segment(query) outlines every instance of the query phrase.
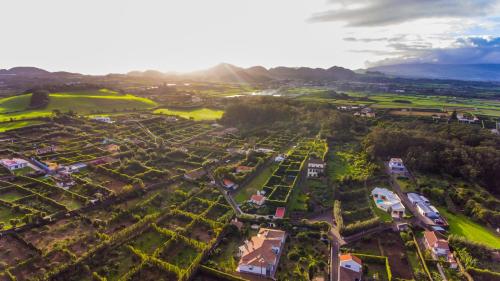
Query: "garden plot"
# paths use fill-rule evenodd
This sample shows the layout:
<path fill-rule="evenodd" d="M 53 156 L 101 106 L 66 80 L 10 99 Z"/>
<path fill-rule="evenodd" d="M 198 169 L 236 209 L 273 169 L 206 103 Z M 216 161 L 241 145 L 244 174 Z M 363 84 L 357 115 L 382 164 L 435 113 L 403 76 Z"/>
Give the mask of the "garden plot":
<path fill-rule="evenodd" d="M 19 264 L 13 268 L 9 269 L 10 273 L 17 279 L 14 280 L 32 280 L 41 272 L 47 272 L 72 260 L 71 255 L 67 252 L 60 250 L 56 250 L 48 253 L 44 256 L 36 256 L 27 262 Z"/>
<path fill-rule="evenodd" d="M 222 220 L 226 217 L 228 213 L 232 211 L 231 207 L 226 205 L 218 204 L 218 203 L 213 205 L 205 215 L 205 218 L 215 221 L 218 221 Z"/>
<path fill-rule="evenodd" d="M 24 243 L 13 237 L 8 235 L 3 235 L 5 236 L 0 237 L 0 249 L 2 249 L 0 252 L 0 271 L 2 271 L 8 267 L 16 265 L 24 261 L 37 255 L 38 253 L 29 247 Z"/>
<path fill-rule="evenodd" d="M 21 189 L 14 186 L 9 186 L 11 187 L 0 188 L 0 200 L 2 200 L 8 202 L 12 202 L 27 196 L 31 195 L 32 193 L 26 190 Z"/>
<path fill-rule="evenodd" d="M 101 239 L 97 237 L 95 232 L 91 231 L 88 235 L 83 237 L 72 243 L 69 240 L 67 245 L 66 246 L 68 250 L 78 258 L 79 257 L 86 253 L 92 248 L 98 245 L 101 241 Z"/>
<path fill-rule="evenodd" d="M 34 209 L 47 215 L 51 215 L 56 213 L 61 212 L 67 211 L 66 207 L 54 201 L 48 199 L 42 196 L 35 194 L 28 196 L 12 202 L 16 204 L 22 205 L 29 208 Z"/>
<path fill-rule="evenodd" d="M 162 219 L 158 222 L 158 226 L 161 227 L 169 229 L 177 232 L 181 230 L 182 230 L 193 221 L 193 218 L 190 216 L 181 212 L 175 211 L 171 214 L 168 214 Z"/>
<path fill-rule="evenodd" d="M 193 244 L 191 240 L 178 236 L 172 238 L 158 254 L 158 258 L 178 267 L 181 269 L 187 269 L 201 253 L 201 249 Z"/>
<path fill-rule="evenodd" d="M 123 192 L 123 188 L 127 185 L 127 183 L 107 175 L 96 170 L 97 171 L 92 171 L 87 173 L 83 176 L 81 176 L 82 181 L 90 183 L 96 186 L 101 186 L 108 190 L 112 191 L 117 194 Z M 98 192 L 102 193 L 103 191 L 101 187 Z M 78 175 L 75 177 L 80 178 L 80 176 Z"/>
<path fill-rule="evenodd" d="M 159 248 L 171 238 L 170 235 L 168 235 L 159 231 L 153 227 L 151 227 L 130 241 L 129 244 L 136 249 L 148 255 L 152 255 L 155 251 L 155 250 Z"/>
<path fill-rule="evenodd" d="M 33 245 L 44 253 L 48 253 L 55 247 L 58 245 L 66 245 L 71 244 L 78 240 L 82 239 L 95 232 L 95 228 L 90 224 L 82 220 L 75 218 L 65 219 L 59 220 L 52 224 L 47 225 L 29 230 L 22 233 L 20 235 L 25 241 Z"/>
<path fill-rule="evenodd" d="M 98 256 L 95 258 L 90 260 L 89 265 L 92 271 L 96 273 L 100 276 L 105 278 L 110 281 L 113 280 L 118 280 L 127 273 L 134 267 L 140 264 L 141 260 L 140 257 L 133 253 L 131 249 L 128 248 L 128 246 L 122 245 L 120 247 L 106 251 L 105 254 Z"/>
<path fill-rule="evenodd" d="M 198 215 L 206 211 L 210 205 L 207 201 L 197 198 L 193 197 L 183 205 L 180 209 L 187 212 L 193 213 L 197 215 Z"/>
<path fill-rule="evenodd" d="M 16 226 L 22 224 L 21 221 L 23 217 L 31 213 L 27 210 L 18 208 L 0 202 L 0 229 L 9 229 Z"/>
<path fill-rule="evenodd" d="M 190 226 L 186 231 L 186 236 L 191 239 L 194 239 L 203 243 L 207 244 L 211 241 L 217 237 L 222 228 L 222 223 L 220 226 L 215 224 L 214 222 L 210 223 L 206 220 L 196 219 Z M 213 228 L 216 227 L 216 229 Z"/>
<path fill-rule="evenodd" d="M 140 269 L 136 273 L 132 274 L 128 281 L 161 281 L 159 280 L 166 281 L 177 281 L 178 279 L 177 275 L 173 273 L 160 268 L 160 267 L 153 265 L 149 263 L 144 263 Z"/>

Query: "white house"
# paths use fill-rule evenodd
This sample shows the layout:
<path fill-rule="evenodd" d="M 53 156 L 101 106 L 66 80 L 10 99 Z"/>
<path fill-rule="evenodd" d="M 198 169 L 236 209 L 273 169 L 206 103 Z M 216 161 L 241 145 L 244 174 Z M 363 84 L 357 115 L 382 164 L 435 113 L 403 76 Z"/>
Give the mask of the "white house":
<path fill-rule="evenodd" d="M 239 247 L 239 254 L 241 257 L 236 272 L 250 273 L 268 277 L 273 277 L 277 267 L 282 250 L 282 247 L 285 241 L 286 236 L 286 232 L 280 230 L 261 228 L 256 236 L 253 236 L 249 241 L 245 241 L 243 245 Z"/>
<path fill-rule="evenodd" d="M 391 191 L 385 188 L 376 187 L 372 190 L 371 194 L 375 203 L 378 208 L 383 210 L 387 212 L 390 212 L 392 217 L 399 218 L 403 217 L 405 214 L 405 208 L 402 203 L 398 195 Z"/>
<path fill-rule="evenodd" d="M 274 161 L 277 162 L 281 162 L 285 160 L 286 156 L 284 154 L 280 154 L 274 158 Z"/>
<path fill-rule="evenodd" d="M 406 169 L 401 158 L 391 158 L 389 162 L 389 168 L 392 173 L 403 173 L 407 170 Z"/>
<path fill-rule="evenodd" d="M 310 178 L 318 177 L 319 175 L 323 174 L 325 169 L 326 163 L 323 161 L 319 159 L 309 159 L 307 169 L 307 177 Z"/>
<path fill-rule="evenodd" d="M 24 168 L 28 165 L 28 161 L 18 158 L 13 158 L 11 159 L 1 159 L 0 161 L 0 165 L 4 166 L 6 168 L 11 171 Z"/>
<path fill-rule="evenodd" d="M 343 254 L 339 256 L 339 268 L 338 272 L 339 272 L 338 280 L 343 281 L 361 281 L 362 275 L 362 260 L 357 257 L 351 254 Z"/>
<path fill-rule="evenodd" d="M 112 121 L 110 117 L 106 116 L 95 116 L 91 118 L 92 120 L 105 123 L 114 123 L 114 121 Z"/>
<path fill-rule="evenodd" d="M 417 202 L 416 205 L 417 211 L 422 215 L 428 217 L 432 219 L 436 219 L 439 218 L 439 214 L 438 214 L 431 209 L 429 205 L 428 205 L 423 202 Z"/>

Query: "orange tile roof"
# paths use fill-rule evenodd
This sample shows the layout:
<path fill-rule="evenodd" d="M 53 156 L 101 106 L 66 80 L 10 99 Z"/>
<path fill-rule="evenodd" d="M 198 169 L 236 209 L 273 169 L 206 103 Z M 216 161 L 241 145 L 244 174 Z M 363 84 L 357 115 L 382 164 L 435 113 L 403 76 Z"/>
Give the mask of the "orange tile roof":
<path fill-rule="evenodd" d="M 355 256 L 349 253 L 347 254 L 340 255 L 340 261 L 345 261 L 352 260 L 360 264 L 362 264 L 362 260 Z"/>
<path fill-rule="evenodd" d="M 247 242 L 239 248 L 242 252 L 241 258 L 238 264 L 252 265 L 257 266 L 261 266 L 271 264 L 275 265 L 277 261 L 277 254 L 271 249 L 276 248 L 280 248 L 283 240 L 286 233 L 284 231 L 261 228 L 257 236 L 253 236 L 250 241 Z"/>

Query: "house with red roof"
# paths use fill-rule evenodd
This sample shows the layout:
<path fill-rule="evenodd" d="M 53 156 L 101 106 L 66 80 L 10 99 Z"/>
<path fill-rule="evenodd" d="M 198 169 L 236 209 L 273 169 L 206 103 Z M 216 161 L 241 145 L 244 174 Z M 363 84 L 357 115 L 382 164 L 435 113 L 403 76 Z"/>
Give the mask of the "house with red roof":
<path fill-rule="evenodd" d="M 339 272 L 338 279 L 340 281 L 362 281 L 362 260 L 359 258 L 349 253 L 345 254 L 339 255 L 339 267 L 338 274 Z"/>
<path fill-rule="evenodd" d="M 241 165 L 237 167 L 236 167 L 235 171 L 236 173 L 251 172 L 253 169 L 253 167 L 245 166 Z"/>
<path fill-rule="evenodd" d="M 228 188 L 229 189 L 233 189 L 233 190 L 237 188 L 238 186 L 238 185 L 229 179 L 223 179 L 223 183 L 224 187 Z"/>
<path fill-rule="evenodd" d="M 255 194 L 251 196 L 250 201 L 250 202 L 255 204 L 259 206 L 261 206 L 265 203 L 266 197 L 262 195 L 259 194 Z"/>
<path fill-rule="evenodd" d="M 6 168 L 11 171 L 24 168 L 28 165 L 28 162 L 26 160 L 18 158 L 14 158 L 10 159 L 1 159 L 0 161 L 0 165 L 4 166 Z"/>
<path fill-rule="evenodd" d="M 255 274 L 267 277 L 273 278 L 274 274 L 275 273 L 286 237 L 286 232 L 274 229 L 261 228 L 256 236 L 251 237 L 251 239 L 246 241 L 243 245 L 239 247 L 239 254 L 241 258 L 236 271 L 238 272 Z"/>

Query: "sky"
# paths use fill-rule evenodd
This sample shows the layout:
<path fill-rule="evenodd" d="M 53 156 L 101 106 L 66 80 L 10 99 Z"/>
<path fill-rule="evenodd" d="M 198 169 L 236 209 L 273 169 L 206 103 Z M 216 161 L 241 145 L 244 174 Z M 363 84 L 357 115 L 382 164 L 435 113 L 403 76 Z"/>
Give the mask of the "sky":
<path fill-rule="evenodd" d="M 18 0 L 0 2 L 0 69 L 18 66 L 34 66 L 53 71 L 69 71 L 90 74 L 125 73 L 134 70 L 149 70 L 184 72 L 207 68 L 223 62 L 245 67 L 260 65 L 267 67 L 286 66 L 330 67 L 335 65 L 355 69 L 383 64 L 406 63 L 500 63 L 500 0 L 202 0 Z"/>

